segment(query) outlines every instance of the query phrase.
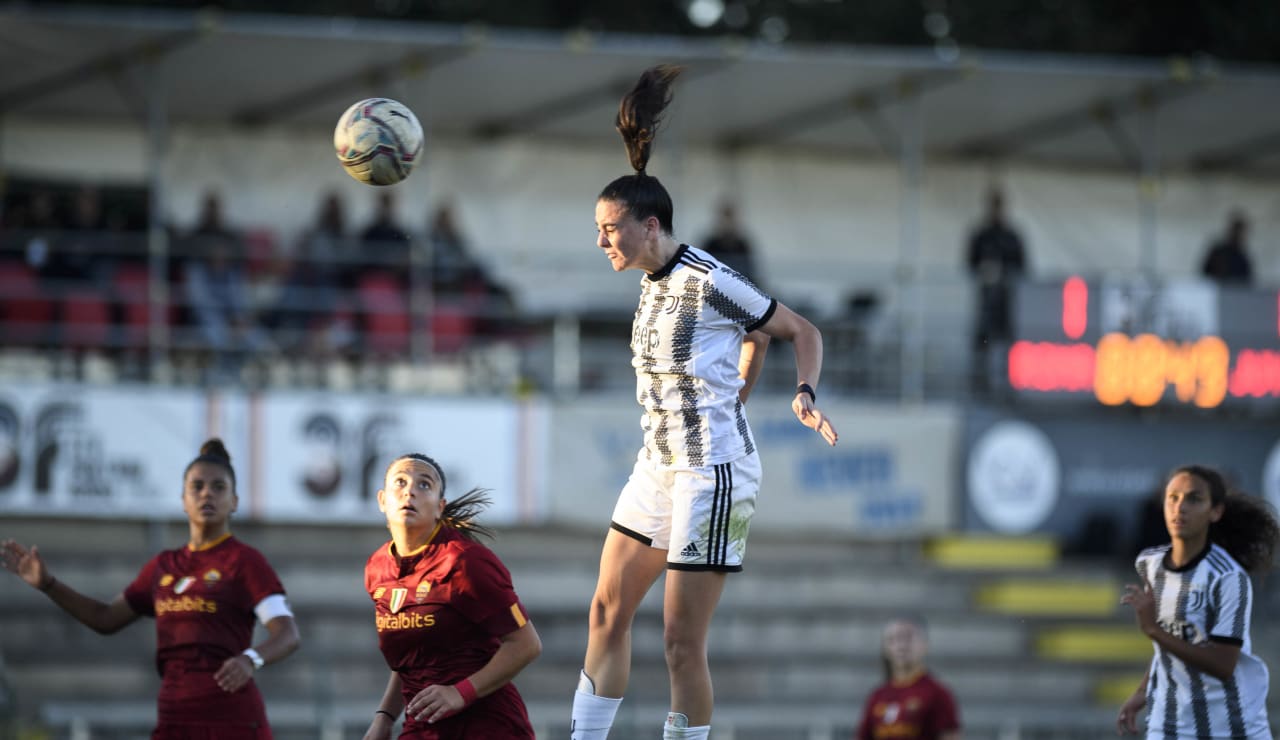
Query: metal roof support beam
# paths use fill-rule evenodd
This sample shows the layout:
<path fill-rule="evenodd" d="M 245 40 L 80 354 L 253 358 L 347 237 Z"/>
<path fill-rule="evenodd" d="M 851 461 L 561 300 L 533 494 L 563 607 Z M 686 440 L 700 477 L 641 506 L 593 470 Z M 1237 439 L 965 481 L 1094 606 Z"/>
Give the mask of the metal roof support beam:
<path fill-rule="evenodd" d="M 1274 131 L 1224 147 L 1215 149 L 1191 157 L 1190 166 L 1192 170 L 1200 172 L 1214 172 L 1238 168 L 1246 168 L 1259 159 L 1280 152 L 1280 131 Z"/>
<path fill-rule="evenodd" d="M 1098 124 L 1108 127 L 1121 116 L 1154 106 L 1158 106 L 1189 95 L 1199 89 L 1200 83 L 1193 81 L 1170 81 L 1157 84 L 1144 84 L 1126 93 L 1094 101 L 1090 104 L 1035 119 L 1000 133 L 985 135 L 958 144 L 952 148 L 952 154 L 963 158 L 980 157 L 1000 157 L 1035 144 L 1064 136 L 1091 124 Z M 1131 167 L 1141 158 L 1133 159 L 1133 153 L 1138 149 L 1122 134 L 1118 139 L 1113 129 L 1107 131 Z"/>
<path fill-rule="evenodd" d="M 0 111 L 10 111 L 44 97 L 72 88 L 97 76 L 106 75 L 118 76 L 121 72 L 139 63 L 156 63 L 163 57 L 199 39 L 202 35 L 198 30 L 170 35 L 164 38 L 147 40 L 122 51 L 107 53 L 86 61 L 65 71 L 0 92 Z"/>
<path fill-rule="evenodd" d="M 419 77 L 434 69 L 471 53 L 471 47 L 459 47 L 445 51 L 427 52 L 419 51 L 410 53 L 392 62 L 367 66 L 352 73 L 310 86 L 284 98 L 276 97 L 268 101 L 259 101 L 242 107 L 231 115 L 231 122 L 244 126 L 260 126 L 298 114 L 339 96 L 348 96 L 350 90 L 383 86 L 392 80 Z"/>
<path fill-rule="evenodd" d="M 476 123 L 472 128 L 473 134 L 485 139 L 501 138 L 523 130 L 535 129 L 554 120 L 574 115 L 599 105 L 604 101 L 616 102 L 633 87 L 637 79 L 635 75 L 629 74 L 624 78 L 615 78 L 599 84 L 579 89 L 562 96 L 542 101 L 523 110 Z M 731 62 L 701 62 L 696 66 L 687 66 L 682 78 L 686 80 L 707 75 L 725 66 Z"/>
<path fill-rule="evenodd" d="M 891 81 L 853 91 L 836 99 L 822 101 L 808 107 L 789 111 L 762 124 L 730 133 L 723 137 L 722 144 L 725 148 L 736 149 L 763 143 L 776 143 L 804 130 L 856 115 L 867 126 L 885 153 L 895 157 L 900 156 L 901 145 L 890 126 L 885 123 L 880 113 L 885 106 L 909 97 L 921 95 L 959 80 L 963 75 L 957 71 L 937 74 L 921 75 L 908 74 Z"/>

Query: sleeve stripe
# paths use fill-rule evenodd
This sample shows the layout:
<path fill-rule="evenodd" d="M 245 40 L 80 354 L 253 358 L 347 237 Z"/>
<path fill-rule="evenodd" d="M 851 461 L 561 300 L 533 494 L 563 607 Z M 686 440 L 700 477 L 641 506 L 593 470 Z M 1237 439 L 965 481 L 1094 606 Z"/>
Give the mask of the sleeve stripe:
<path fill-rule="evenodd" d="M 511 612 L 516 622 L 518 628 L 523 627 L 527 622 L 527 621 L 522 612 L 518 603 L 513 603 L 510 607 Z"/>

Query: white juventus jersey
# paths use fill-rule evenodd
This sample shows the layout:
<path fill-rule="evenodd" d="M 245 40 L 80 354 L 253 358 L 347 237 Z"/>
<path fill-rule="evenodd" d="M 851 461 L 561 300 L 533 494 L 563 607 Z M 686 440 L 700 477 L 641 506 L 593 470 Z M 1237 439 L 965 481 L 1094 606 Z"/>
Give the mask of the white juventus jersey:
<path fill-rule="evenodd" d="M 639 457 L 661 467 L 704 467 L 736 460 L 756 450 L 738 393 L 743 384 L 738 367 L 743 338 L 770 319 L 778 304 L 751 282 L 704 251 L 682 244 L 669 263 L 660 270 L 641 279 L 642 293 L 634 318 L 631 344 L 637 381 L 637 399 L 644 410 L 641 422 L 645 441 Z"/>
<path fill-rule="evenodd" d="M 1252 588 L 1247 572 L 1221 547 L 1212 543 L 1204 552 L 1181 568 L 1173 569 L 1166 560 L 1171 544 L 1150 548 L 1139 554 L 1134 567 L 1152 585 L 1158 623 L 1165 631 L 1197 646 L 1212 641 L 1240 645 L 1241 651 L 1232 677 L 1225 682 L 1191 667 L 1156 644 L 1147 687 L 1147 740 L 1207 740 L 1211 739 L 1272 740 L 1265 707 L 1269 680 L 1266 665 L 1252 653 L 1250 633 Z"/>

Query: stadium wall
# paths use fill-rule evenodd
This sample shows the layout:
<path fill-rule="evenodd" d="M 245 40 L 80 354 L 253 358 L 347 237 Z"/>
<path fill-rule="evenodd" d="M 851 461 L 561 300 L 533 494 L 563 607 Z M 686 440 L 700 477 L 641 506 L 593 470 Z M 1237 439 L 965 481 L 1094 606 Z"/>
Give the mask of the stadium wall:
<path fill-rule="evenodd" d="M 597 529 L 606 523 L 640 445 L 639 410 L 623 398 L 584 398 L 568 402 L 465 398 L 430 398 L 350 393 L 275 392 L 254 394 L 144 388 L 30 384 L 0 390 L 0 519 L 28 515 L 182 518 L 180 495 L 183 470 L 205 437 L 219 435 L 227 442 L 237 469 L 241 517 L 281 523 L 379 523 L 375 497 L 387 462 L 405 451 L 426 451 L 445 466 L 454 495 L 476 486 L 491 489 L 493 503 L 484 520 L 497 526 L 545 524 Z M 810 532 L 863 538 L 916 537 L 950 530 L 958 519 L 956 471 L 962 423 L 958 410 L 947 406 L 898 407 L 824 401 L 824 410 L 843 423 L 841 444 L 832 450 L 793 418 L 786 398 L 753 398 L 752 420 L 767 476 L 752 531 L 781 534 Z"/>

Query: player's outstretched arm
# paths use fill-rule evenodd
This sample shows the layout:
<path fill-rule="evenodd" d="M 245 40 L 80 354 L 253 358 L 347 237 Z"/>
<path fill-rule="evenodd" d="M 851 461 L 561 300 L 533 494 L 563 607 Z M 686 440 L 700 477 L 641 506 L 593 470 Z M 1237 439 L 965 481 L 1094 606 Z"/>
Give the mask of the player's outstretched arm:
<path fill-rule="evenodd" d="M 37 546 L 26 547 L 12 540 L 5 540 L 0 546 L 0 558 L 5 568 L 19 577 L 29 585 L 46 594 L 52 601 L 78 621 L 101 634 L 112 634 L 136 620 L 138 616 L 128 604 L 121 592 L 108 604 L 82 594 L 58 580 L 51 574 L 39 553 Z"/>

